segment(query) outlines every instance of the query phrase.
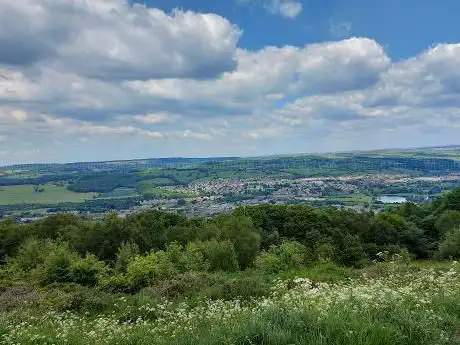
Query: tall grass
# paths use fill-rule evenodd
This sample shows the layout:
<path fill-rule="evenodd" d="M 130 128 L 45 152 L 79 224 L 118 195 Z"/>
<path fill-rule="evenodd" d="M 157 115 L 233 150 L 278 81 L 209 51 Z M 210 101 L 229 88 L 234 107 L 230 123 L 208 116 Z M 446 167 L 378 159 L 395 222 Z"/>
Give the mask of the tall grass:
<path fill-rule="evenodd" d="M 2 315 L 0 322 L 0 342 L 6 344 L 121 344 L 208 344 L 265 344 L 269 345 L 282 344 L 324 344 L 377 345 L 460 344 L 460 273 L 456 264 L 446 269 L 419 268 L 415 269 L 394 269 L 386 267 L 379 275 L 366 273 L 360 276 L 329 283 L 311 281 L 307 278 L 281 279 L 275 280 L 268 296 L 246 301 L 235 299 L 230 301 L 216 300 L 204 300 L 197 303 L 163 301 L 155 304 L 147 302 L 134 306 L 124 296 L 118 299 L 111 312 L 95 316 L 51 311 L 40 313 L 35 309 L 25 306 Z"/>

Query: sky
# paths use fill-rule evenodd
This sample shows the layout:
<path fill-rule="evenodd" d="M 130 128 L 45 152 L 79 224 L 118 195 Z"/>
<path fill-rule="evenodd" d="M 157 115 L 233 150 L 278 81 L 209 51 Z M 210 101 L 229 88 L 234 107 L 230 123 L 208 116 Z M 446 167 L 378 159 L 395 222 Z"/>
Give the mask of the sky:
<path fill-rule="evenodd" d="M 413 147 L 460 144 L 460 1 L 456 0 L 259 0 L 0 0 L 0 165 L 22 163 L 90 161 L 161 157 L 255 156 L 262 155 Z"/>

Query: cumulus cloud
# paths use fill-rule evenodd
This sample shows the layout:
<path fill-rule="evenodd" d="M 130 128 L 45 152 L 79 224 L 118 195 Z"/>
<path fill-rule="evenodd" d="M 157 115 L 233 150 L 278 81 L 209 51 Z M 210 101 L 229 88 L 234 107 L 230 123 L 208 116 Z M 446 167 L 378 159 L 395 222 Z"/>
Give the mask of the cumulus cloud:
<path fill-rule="evenodd" d="M 158 125 L 170 123 L 176 121 L 178 116 L 176 115 L 165 112 L 160 112 L 158 113 L 148 113 L 144 115 L 136 115 L 135 114 L 134 119 L 139 122 L 150 125 Z"/>
<path fill-rule="evenodd" d="M 223 111 L 229 110 L 233 113 L 244 113 L 256 109 L 266 110 L 266 106 L 289 95 L 298 95 L 306 92 L 313 94 L 332 93 L 354 89 L 366 88 L 378 82 L 381 73 L 389 67 L 391 61 L 386 55 L 381 46 L 372 40 L 363 38 L 354 38 L 344 41 L 315 44 L 301 48 L 289 46 L 283 47 L 270 47 L 254 52 L 239 49 L 237 56 L 237 69 L 233 72 L 227 72 L 220 79 L 204 81 L 172 79 L 164 80 L 134 81 L 129 83 L 129 87 L 141 93 L 165 100 L 175 101 L 200 102 L 201 107 L 204 104 L 212 105 L 218 103 Z"/>
<path fill-rule="evenodd" d="M 460 44 L 438 44 L 419 55 L 410 59 L 394 64 L 385 76 L 379 86 L 370 97 L 369 104 L 382 105 L 388 105 L 403 104 L 409 106 L 440 107 L 445 107 L 460 106 L 460 72 L 457 67 L 460 60 Z"/>
<path fill-rule="evenodd" d="M 268 13 L 273 14 L 280 15 L 286 18 L 294 19 L 302 12 L 303 6 L 301 2 L 297 0 L 238 0 L 238 3 L 242 5 L 254 5 L 263 7 Z"/>
<path fill-rule="evenodd" d="M 126 0 L 26 0 L 18 1 L 0 0 L 0 63 L 19 66 L 30 66 L 39 62 L 65 72 L 73 72 L 94 78 L 109 79 L 183 78 L 210 78 L 233 69 L 235 65 L 235 50 L 241 31 L 226 19 L 218 15 L 176 10 L 169 14 L 157 9 L 150 9 L 140 5 L 129 6 Z"/>
<path fill-rule="evenodd" d="M 133 126 L 123 125 L 113 126 L 95 124 L 90 122 L 62 118 L 58 118 L 47 115 L 41 115 L 40 120 L 48 129 L 52 129 L 58 132 L 62 135 L 80 133 L 90 135 L 111 135 L 115 136 L 120 135 L 143 135 L 152 138 L 159 138 L 157 139 L 165 138 L 166 134 L 159 132 L 154 132 L 138 128 Z"/>
<path fill-rule="evenodd" d="M 275 14 L 279 14 L 287 18 L 295 18 L 301 13 L 303 8 L 302 3 L 298 1 L 282 0 L 272 0 L 267 2 L 265 6 L 269 12 Z"/>
<path fill-rule="evenodd" d="M 285 152 L 309 150 L 316 145 L 323 150 L 331 148 L 339 149 L 385 143 L 395 133 L 409 133 L 404 142 L 426 137 L 435 139 L 435 133 L 443 133 L 443 140 L 457 138 L 460 120 L 460 72 L 457 68 L 460 57 L 460 44 L 439 44 L 409 59 L 392 62 L 381 45 L 373 39 L 360 37 L 300 46 L 268 46 L 258 50 L 237 48 L 240 30 L 224 18 L 213 14 L 177 11 L 170 14 L 136 5 L 131 7 L 121 0 L 68 0 L 12 1 L 0 0 L 0 45 L 7 47 L 13 41 L 18 45 L 0 51 L 0 136 L 3 146 L 16 147 L 24 142 L 41 149 L 39 155 L 52 154 L 46 148 L 50 136 L 89 146 L 99 140 L 112 150 L 115 142 L 136 143 L 126 149 L 127 154 L 138 148 L 151 148 L 150 143 L 161 142 L 152 154 L 191 152 L 207 154 L 244 154 L 247 147 L 254 153 L 269 153 L 261 143 L 279 142 Z M 357 135 L 362 139 L 347 144 L 346 140 Z M 24 25 L 14 25 L 21 19 Z"/>

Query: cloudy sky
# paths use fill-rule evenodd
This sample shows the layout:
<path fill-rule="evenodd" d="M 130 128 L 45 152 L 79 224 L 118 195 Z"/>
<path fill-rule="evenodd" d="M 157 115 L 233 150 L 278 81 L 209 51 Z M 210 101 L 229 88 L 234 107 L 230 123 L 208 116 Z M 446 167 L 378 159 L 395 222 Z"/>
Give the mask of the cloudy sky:
<path fill-rule="evenodd" d="M 460 1 L 456 0 L 395 0 L 153 0 L 149 1 L 105 0 L 0 0 L 0 164 L 27 162 L 59 162 L 175 156 L 197 156 L 253 155 L 460 144 L 460 30 Z"/>

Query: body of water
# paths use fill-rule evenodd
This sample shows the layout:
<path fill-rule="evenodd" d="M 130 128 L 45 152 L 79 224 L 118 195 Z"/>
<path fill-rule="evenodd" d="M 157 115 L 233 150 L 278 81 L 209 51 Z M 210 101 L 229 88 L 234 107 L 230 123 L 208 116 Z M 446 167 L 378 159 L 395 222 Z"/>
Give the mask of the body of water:
<path fill-rule="evenodd" d="M 386 204 L 400 204 L 408 202 L 406 201 L 408 200 L 404 197 L 398 196 L 385 195 L 377 198 L 377 201 L 379 201 Z"/>

